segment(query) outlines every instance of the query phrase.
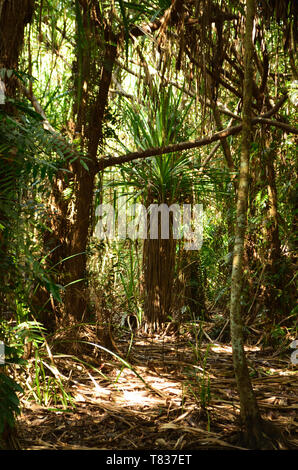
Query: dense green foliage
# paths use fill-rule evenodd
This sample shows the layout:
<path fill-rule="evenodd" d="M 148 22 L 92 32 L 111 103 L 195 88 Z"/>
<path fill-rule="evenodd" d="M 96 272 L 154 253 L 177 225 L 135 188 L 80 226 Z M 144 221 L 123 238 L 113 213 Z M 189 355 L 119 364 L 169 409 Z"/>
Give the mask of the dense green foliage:
<path fill-rule="evenodd" d="M 192 148 L 143 158 L 142 151 L 205 138 L 224 128 L 228 130 L 241 122 L 244 82 L 243 45 L 245 2 L 200 0 L 188 2 L 161 0 L 126 2 L 36 0 L 31 23 L 25 25 L 23 46 L 16 69 L 6 69 L 0 42 L 0 79 L 6 84 L 13 80 L 14 93 L 8 92 L 0 109 L 0 339 L 5 341 L 14 359 L 0 371 L 0 435 L 14 424 L 14 417 L 20 410 L 18 394 L 23 393 L 15 373 L 32 374 L 30 397 L 45 405 L 60 403 L 65 409 L 73 404 L 59 374 L 47 377 L 44 364 L 53 366 L 46 335 L 86 322 L 106 331 L 113 326 L 118 335 L 126 315 L 137 315 L 139 326 L 148 320 L 146 294 L 149 288 L 148 265 L 152 271 L 159 249 L 161 263 L 172 263 L 168 274 L 160 268 L 156 289 L 174 292 L 170 297 L 159 299 L 160 308 L 168 311 L 166 322 L 197 324 L 209 320 L 215 340 L 228 319 L 241 141 L 240 131 Z M 251 325 L 263 332 L 261 343 L 287 348 L 297 333 L 297 309 L 295 305 L 297 230 L 297 157 L 295 121 L 297 117 L 297 67 L 295 61 L 296 18 L 295 2 L 268 2 L 257 3 L 254 35 L 253 88 L 253 118 L 259 117 L 253 128 L 250 162 L 248 206 L 241 307 L 247 339 Z M 204 239 L 201 251 L 187 253 L 181 240 L 171 246 L 146 247 L 142 240 L 97 240 L 95 232 L 97 206 L 102 203 L 117 205 L 123 196 L 147 206 L 153 203 L 204 204 Z M 101 161 L 132 152 L 139 152 L 139 158 L 101 170 Z M 204 408 L 210 396 L 209 381 L 201 382 L 201 401 Z M 104 347 L 111 347 L 104 333 L 100 339 Z M 167 275 L 170 280 L 170 288 L 165 284 Z M 4 2 L 0 0 L 0 18 Z"/>

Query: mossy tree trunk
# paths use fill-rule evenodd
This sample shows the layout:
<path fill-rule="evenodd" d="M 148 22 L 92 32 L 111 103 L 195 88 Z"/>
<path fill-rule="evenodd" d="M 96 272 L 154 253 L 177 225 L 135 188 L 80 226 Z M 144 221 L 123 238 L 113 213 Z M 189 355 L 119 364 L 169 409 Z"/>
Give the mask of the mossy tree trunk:
<path fill-rule="evenodd" d="M 248 366 L 244 349 L 243 321 L 241 307 L 241 298 L 243 275 L 244 247 L 246 229 L 249 174 L 249 165 L 252 128 L 251 110 L 252 106 L 253 72 L 253 44 L 252 40 L 255 6 L 255 0 L 246 0 L 246 27 L 244 41 L 244 73 L 243 96 L 243 117 L 242 140 L 239 179 L 237 197 L 237 205 L 234 248 L 233 258 L 231 292 L 230 313 L 231 335 L 235 376 L 240 400 L 240 417 L 244 432 L 244 442 L 249 448 L 260 449 L 270 449 L 285 445 L 285 440 L 279 430 L 269 423 L 262 419 L 250 378 Z"/>
<path fill-rule="evenodd" d="M 244 63 L 245 70 L 243 96 L 243 118 L 242 141 L 239 182 L 238 186 L 237 201 L 237 209 L 233 258 L 230 312 L 231 334 L 234 367 L 237 385 L 240 401 L 240 408 L 241 420 L 246 432 L 246 439 L 249 445 L 256 446 L 261 428 L 261 418 L 256 399 L 251 382 L 246 358 L 244 349 L 243 324 L 241 305 L 241 296 L 243 279 L 244 244 L 245 238 L 247 210 L 249 175 L 249 165 L 251 138 L 251 116 L 252 94 L 253 62 L 253 52 L 252 35 L 254 18 L 255 0 L 247 0 L 246 23 L 246 29 L 244 42 L 245 64 Z"/>

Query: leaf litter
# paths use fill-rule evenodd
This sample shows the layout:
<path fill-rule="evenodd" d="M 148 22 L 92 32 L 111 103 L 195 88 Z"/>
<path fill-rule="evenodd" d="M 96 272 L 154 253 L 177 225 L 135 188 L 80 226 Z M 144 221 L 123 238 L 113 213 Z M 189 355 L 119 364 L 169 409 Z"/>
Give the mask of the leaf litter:
<path fill-rule="evenodd" d="M 53 354 L 57 374 L 68 379 L 65 387 L 74 402 L 72 408 L 49 404 L 40 406 L 26 394 L 22 397 L 22 412 L 17 425 L 21 448 L 25 450 L 85 450 L 203 450 L 242 449 L 239 438 L 239 403 L 233 369 L 231 345 L 212 341 L 208 335 L 198 345 L 190 335 L 145 335 L 141 333 L 134 335 L 132 346 L 128 349 L 131 338 L 130 332 L 117 340 L 117 352 L 130 367 L 125 366 L 115 355 L 110 355 L 104 351 L 96 357 L 91 353 L 78 362 L 77 358 L 63 354 Z M 275 355 L 273 350 L 252 346 L 245 347 L 253 386 L 263 418 L 267 419 L 281 428 L 293 447 L 298 447 L 298 369 L 285 354 Z"/>

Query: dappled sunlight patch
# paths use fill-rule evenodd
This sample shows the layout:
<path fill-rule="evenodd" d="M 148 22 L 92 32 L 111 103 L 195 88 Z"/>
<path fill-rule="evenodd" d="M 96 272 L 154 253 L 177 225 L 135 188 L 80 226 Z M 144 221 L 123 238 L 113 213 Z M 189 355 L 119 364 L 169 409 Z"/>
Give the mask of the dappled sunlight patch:
<path fill-rule="evenodd" d="M 286 376 L 297 376 L 297 382 L 298 380 L 298 373 L 297 371 L 293 371 L 286 369 L 288 370 L 272 368 L 268 368 L 266 371 L 267 374 L 273 376 L 273 375 Z"/>
<path fill-rule="evenodd" d="M 123 400 L 129 406 L 144 406 L 155 405 L 161 401 L 155 398 L 156 397 L 149 396 L 147 392 L 143 390 L 139 390 L 135 391 L 124 390 L 122 400 L 121 397 L 116 399 L 116 403 L 120 402 Z"/>
<path fill-rule="evenodd" d="M 232 347 L 226 345 L 218 344 L 212 344 L 210 348 L 211 351 L 219 354 L 223 353 L 228 354 L 232 354 Z"/>
<path fill-rule="evenodd" d="M 227 345 L 223 344 L 216 343 L 212 343 L 210 347 L 210 350 L 216 353 L 219 353 L 232 354 L 232 346 Z M 259 347 L 255 346 L 245 346 L 245 348 L 244 348 L 246 352 L 260 352 L 261 350 Z"/>
<path fill-rule="evenodd" d="M 37 411 L 24 403 L 24 413 L 20 419 L 24 448 L 72 449 L 76 448 L 117 449 L 178 449 L 238 449 L 235 437 L 239 430 L 239 402 L 233 368 L 232 353 L 230 344 L 203 342 L 194 356 L 191 342 L 167 338 L 165 342 L 160 336 L 158 341 L 137 337 L 132 346 L 129 357 L 125 356 L 127 343 L 118 343 L 119 355 L 128 362 L 125 366 L 115 357 L 102 362 L 98 368 L 90 368 L 87 364 L 78 366 L 69 358 L 60 358 L 57 366 L 69 380 L 69 390 L 73 397 L 76 408 L 69 411 L 55 410 L 39 407 Z M 287 369 L 285 358 L 273 357 L 256 347 L 250 347 L 248 351 L 249 366 L 252 373 L 252 380 L 260 408 L 264 416 L 287 429 L 295 439 L 297 407 L 297 371 Z"/>

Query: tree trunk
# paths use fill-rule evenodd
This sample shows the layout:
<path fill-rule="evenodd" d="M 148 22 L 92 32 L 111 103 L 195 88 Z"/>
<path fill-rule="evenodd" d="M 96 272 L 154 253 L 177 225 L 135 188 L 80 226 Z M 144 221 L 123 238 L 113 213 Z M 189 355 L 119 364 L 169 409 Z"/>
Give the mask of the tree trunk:
<path fill-rule="evenodd" d="M 270 246 L 269 255 L 270 260 L 273 265 L 276 264 L 276 260 L 280 260 L 281 252 L 281 247 L 279 233 L 278 215 L 277 204 L 277 189 L 276 187 L 273 151 L 270 151 L 267 157 L 266 166 L 267 179 L 268 199 L 269 205 L 268 210 L 268 214 L 270 225 L 267 230 L 269 245 Z"/>
<path fill-rule="evenodd" d="M 188 320 L 208 320 L 208 315 L 206 305 L 205 286 L 205 282 L 203 269 L 199 252 L 190 250 L 183 253 L 183 261 L 184 266 L 182 266 L 184 282 L 183 305 L 189 308 Z"/>
<path fill-rule="evenodd" d="M 97 156 L 98 150 L 103 141 L 103 126 L 113 68 L 117 53 L 117 38 L 112 31 L 111 25 L 105 23 L 99 26 L 96 14 L 95 1 L 83 5 L 80 11 L 80 24 L 77 39 L 78 59 L 73 68 L 76 93 L 76 98 L 73 108 L 73 121 L 69 123 L 75 139 L 80 138 L 80 146 L 83 154 L 87 156 L 84 166 L 78 158 L 69 165 L 74 194 L 70 201 L 66 201 L 63 192 L 69 185 L 69 181 L 65 181 L 65 174 L 61 171 L 57 176 L 52 188 L 51 203 L 51 232 L 46 234 L 45 246 L 47 250 L 55 249 L 48 258 L 52 265 L 60 261 L 56 281 L 65 286 L 64 305 L 63 312 L 56 317 L 55 326 L 74 326 L 86 318 L 88 302 L 87 279 L 87 255 L 86 251 L 91 228 L 95 178 L 98 171 L 98 161 Z M 51 325 L 52 312 L 45 312 L 47 316 L 44 320 Z"/>
<path fill-rule="evenodd" d="M 172 308 L 173 290 L 175 266 L 175 253 L 176 241 L 172 239 L 164 240 L 160 239 L 146 239 L 144 242 L 143 261 L 144 277 L 144 316 L 146 325 L 150 331 L 156 330 L 163 326 L 165 322 L 169 320 L 172 314 Z"/>
<path fill-rule="evenodd" d="M 277 202 L 277 191 L 275 178 L 274 159 L 274 152 L 272 149 L 267 153 L 265 162 L 266 168 L 268 198 L 268 206 L 266 232 L 267 233 L 268 255 L 266 297 L 267 308 L 270 313 L 270 318 L 276 321 L 285 310 L 286 304 L 284 301 L 282 293 L 283 289 L 284 279 L 280 272 L 282 257 L 279 233 Z M 267 147 L 271 144 L 267 140 Z"/>
<path fill-rule="evenodd" d="M 231 335 L 235 376 L 240 400 L 240 416 L 244 432 L 244 442 L 249 448 L 260 449 L 270 449 L 275 448 L 279 445 L 284 445 L 285 441 L 279 430 L 269 423 L 264 421 L 260 414 L 256 398 L 253 390 L 244 349 L 243 326 L 241 307 L 241 295 L 243 276 L 244 246 L 246 227 L 249 174 L 249 164 L 252 126 L 251 111 L 252 106 L 253 64 L 253 49 L 252 36 L 255 6 L 255 0 L 246 0 L 246 28 L 244 42 L 244 68 L 243 113 L 242 143 L 240 165 L 240 170 L 237 199 L 237 206 L 234 249 L 233 256 L 230 313 Z"/>
<path fill-rule="evenodd" d="M 4 69 L 9 70 L 17 70 L 19 57 L 23 43 L 25 26 L 31 19 L 33 12 L 34 4 L 34 0 L 24 0 L 20 9 L 20 0 L 2 0 L 0 3 L 0 70 Z M 5 209 L 5 195 L 1 191 L 2 186 L 1 181 L 1 176 L 7 182 L 8 174 L 11 178 L 11 190 L 15 186 L 14 167 L 14 163 L 13 159 L 17 157 L 11 149 L 9 159 L 1 159 L 0 184 L 0 223 L 6 228 L 8 224 L 7 215 Z M 14 98 L 16 90 L 14 74 L 9 77 L 5 73 L 2 81 L 5 87 L 4 96 L 2 96 L 4 108 L 7 114 L 14 114 L 15 111 L 12 105 L 6 101 L 6 98 Z M 3 281 L 2 274 L 6 274 L 5 260 L 7 245 L 6 230 L 0 232 L 0 256 L 2 268 L 0 271 L 0 283 Z M 0 298 L 0 305 L 2 303 Z"/>
<path fill-rule="evenodd" d="M 0 0 L 0 69 L 17 70 L 19 58 L 23 43 L 25 26 L 31 20 L 34 7 L 34 0 L 24 0 L 21 2 L 18 0 Z M 0 316 L 2 316 L 2 309 L 5 304 L 5 285 L 7 281 L 7 273 L 9 268 L 9 264 L 6 265 L 8 255 L 7 255 L 10 232 L 9 227 L 9 216 L 6 211 L 7 198 L 14 197 L 14 190 L 16 183 L 14 173 L 14 168 L 17 163 L 13 158 L 17 158 L 16 152 L 10 150 L 9 155 L 9 159 L 1 159 L 0 180 L 0 224 L 4 226 L 5 230 L 0 232 Z M 0 447 L 9 450 L 14 450 L 19 449 L 19 445 L 15 430 L 5 421 L 3 431 L 0 435 Z M 3 80 L 5 87 L 5 94 L 4 98 L 14 98 L 16 89 L 14 76 L 7 77 L 5 74 Z M 11 176 L 11 186 L 9 195 L 1 190 L 2 185 L 1 180 L 3 177 L 7 186 L 7 175 Z M 6 114 L 14 114 L 15 111 L 12 105 L 4 102 Z M 1 402 L 4 397 L 0 397 Z"/>
<path fill-rule="evenodd" d="M 266 230 L 268 249 L 268 264 L 266 267 L 267 280 L 265 301 L 267 305 L 267 310 L 269 313 L 269 319 L 272 326 L 272 319 L 274 324 L 279 323 L 280 320 L 290 315 L 291 311 L 296 305 L 295 293 L 292 287 L 288 288 L 287 287 L 294 276 L 293 266 L 288 257 L 283 256 L 281 245 L 279 230 L 278 201 L 276 182 L 276 174 L 274 164 L 276 150 L 272 148 L 266 153 L 265 165 L 267 182 L 268 202 L 268 206 Z M 266 148 L 270 147 L 269 138 L 266 143 Z"/>
<path fill-rule="evenodd" d="M 255 0 L 247 0 L 246 25 L 246 29 L 244 43 L 245 65 L 245 71 L 243 97 L 243 116 L 242 143 L 237 201 L 237 209 L 233 258 L 230 312 L 231 336 L 232 343 L 234 368 L 240 401 L 240 412 L 242 424 L 245 428 L 246 440 L 249 446 L 256 447 L 262 432 L 262 422 L 257 403 L 251 383 L 244 349 L 243 328 L 243 324 L 241 308 L 241 295 L 243 276 L 244 245 L 246 226 L 248 191 L 250 146 L 251 142 L 251 115 L 252 93 L 252 79 L 253 75 L 252 60 L 253 55 L 252 34 L 254 18 Z"/>
<path fill-rule="evenodd" d="M 19 57 L 23 43 L 24 37 L 24 28 L 31 20 L 34 8 L 34 0 L 12 0 L 1 0 L 0 5 L 0 68 L 5 68 L 11 70 L 17 70 Z M 6 94 L 12 98 L 15 94 L 15 87 L 13 78 L 12 77 L 8 80 L 4 79 L 6 87 Z"/>
<path fill-rule="evenodd" d="M 150 331 L 155 331 L 162 327 L 166 321 L 169 321 L 173 313 L 172 308 L 176 253 L 176 241 L 173 237 L 172 230 L 172 215 L 170 212 L 169 223 L 169 239 L 161 239 L 161 219 L 158 220 L 158 239 L 150 239 L 150 216 L 148 216 L 148 238 L 144 240 L 143 259 L 144 289 L 144 316 L 146 328 Z"/>
<path fill-rule="evenodd" d="M 104 114 L 108 100 L 108 96 L 112 75 L 113 66 L 116 58 L 117 50 L 116 40 L 111 31 L 106 31 L 105 44 L 105 52 L 103 61 L 102 70 L 98 93 L 94 102 L 90 107 L 87 116 L 90 116 L 85 124 L 87 130 L 86 134 L 87 146 L 87 153 L 89 160 L 86 162 L 89 168 L 88 172 L 77 159 L 74 163 L 73 169 L 75 184 L 74 221 L 70 229 L 69 239 L 70 243 L 69 250 L 69 254 L 70 258 L 65 265 L 68 273 L 68 277 L 67 282 L 71 284 L 66 290 L 65 303 L 66 323 L 70 323 L 82 321 L 86 312 L 87 303 L 86 284 L 86 270 L 87 256 L 86 252 L 93 206 L 94 186 L 95 176 L 97 172 L 97 153 L 99 146 L 102 142 Z"/>

